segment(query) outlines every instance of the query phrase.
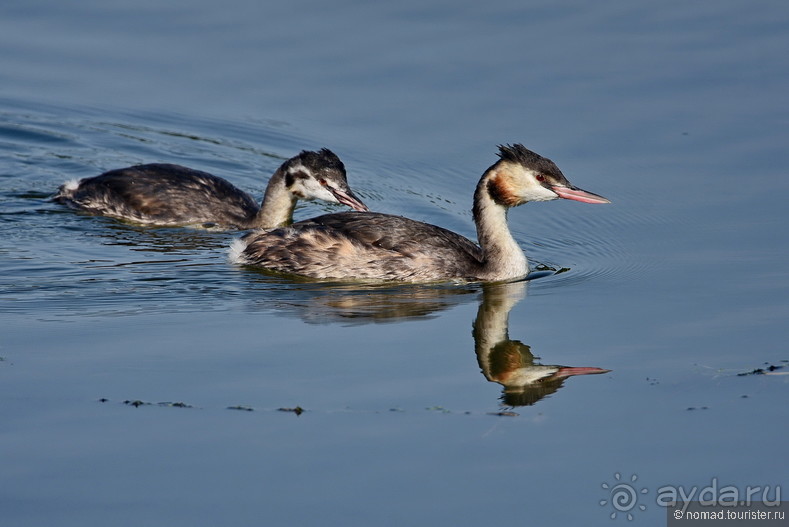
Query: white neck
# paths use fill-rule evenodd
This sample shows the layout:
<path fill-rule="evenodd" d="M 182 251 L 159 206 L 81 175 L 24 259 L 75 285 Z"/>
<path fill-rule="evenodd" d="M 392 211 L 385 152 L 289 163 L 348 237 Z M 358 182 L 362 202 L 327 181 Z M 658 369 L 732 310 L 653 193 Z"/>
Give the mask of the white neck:
<path fill-rule="evenodd" d="M 486 280 L 506 280 L 525 276 L 528 272 L 528 262 L 524 253 L 513 237 L 508 227 L 507 220 L 507 208 L 495 202 L 488 191 L 489 177 L 483 177 L 478 184 L 474 197 L 474 218 L 477 229 L 478 242 L 482 250 L 483 262 L 483 269 L 480 278 Z"/>
<path fill-rule="evenodd" d="M 272 176 L 266 189 L 261 207 L 257 214 L 253 223 L 252 228 L 261 229 L 272 229 L 289 225 L 293 222 L 293 214 L 297 200 L 295 196 L 286 188 L 284 174 L 279 169 Z"/>

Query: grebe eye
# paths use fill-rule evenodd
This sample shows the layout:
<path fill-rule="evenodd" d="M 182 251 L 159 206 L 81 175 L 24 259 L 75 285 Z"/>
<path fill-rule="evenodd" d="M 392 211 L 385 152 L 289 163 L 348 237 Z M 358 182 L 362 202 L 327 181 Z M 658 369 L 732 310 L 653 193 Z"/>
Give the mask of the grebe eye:
<path fill-rule="evenodd" d="M 320 177 L 319 182 L 322 186 L 327 186 L 328 184 L 327 180 L 323 178 L 321 178 Z"/>
<path fill-rule="evenodd" d="M 543 182 L 546 180 L 545 176 L 541 174 L 537 174 L 536 177 L 537 181 L 542 182 Z"/>

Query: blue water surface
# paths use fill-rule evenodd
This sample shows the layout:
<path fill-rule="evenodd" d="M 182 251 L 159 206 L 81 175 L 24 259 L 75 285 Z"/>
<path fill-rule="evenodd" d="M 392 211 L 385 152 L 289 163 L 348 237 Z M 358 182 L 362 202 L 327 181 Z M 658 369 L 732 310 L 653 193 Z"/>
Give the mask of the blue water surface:
<path fill-rule="evenodd" d="M 0 462 L 0 524 L 17 526 L 262 525 L 567 525 L 658 524 L 666 520 L 657 489 L 719 487 L 783 489 L 786 482 L 787 406 L 787 195 L 789 7 L 782 2 L 514 2 L 286 2 L 120 2 L 28 0 L 0 5 Z M 174 162 L 220 175 L 259 198 L 270 173 L 299 150 L 329 147 L 344 160 L 352 187 L 372 209 L 435 223 L 474 238 L 470 195 L 481 173 L 496 160 L 497 144 L 518 142 L 554 160 L 572 183 L 612 199 L 607 207 L 568 202 L 534 203 L 509 211 L 510 228 L 542 277 L 514 284 L 361 285 L 296 281 L 237 267 L 227 261 L 227 248 L 239 233 L 139 226 L 75 213 L 48 200 L 63 182 L 138 163 Z M 545 367 L 598 368 L 609 372 L 519 384 L 517 375 Z M 338 206 L 313 202 L 298 205 L 297 219 L 342 209 Z"/>

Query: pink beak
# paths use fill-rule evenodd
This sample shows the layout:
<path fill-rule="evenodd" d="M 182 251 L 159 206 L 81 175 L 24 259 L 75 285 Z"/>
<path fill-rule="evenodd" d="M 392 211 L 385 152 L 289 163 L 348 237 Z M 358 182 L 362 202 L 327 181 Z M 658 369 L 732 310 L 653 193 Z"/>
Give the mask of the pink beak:
<path fill-rule="evenodd" d="M 554 192 L 561 198 L 594 204 L 600 204 L 611 203 L 609 200 L 599 195 L 574 187 L 569 187 L 554 185 L 550 189 Z"/>
<path fill-rule="evenodd" d="M 350 191 L 350 189 L 346 192 L 339 189 L 328 188 L 339 202 L 352 208 L 357 211 L 364 212 L 368 212 L 369 208 Z"/>
<path fill-rule="evenodd" d="M 557 372 L 553 374 L 552 378 L 563 378 L 578 375 L 597 374 L 601 374 L 610 372 L 611 370 L 604 369 L 592 367 L 561 367 Z"/>

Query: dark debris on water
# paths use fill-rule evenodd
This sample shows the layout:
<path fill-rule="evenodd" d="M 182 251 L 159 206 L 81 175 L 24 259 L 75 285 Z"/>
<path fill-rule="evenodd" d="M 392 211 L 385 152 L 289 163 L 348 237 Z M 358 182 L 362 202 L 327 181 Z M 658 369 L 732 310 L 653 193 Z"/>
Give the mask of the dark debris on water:
<path fill-rule="evenodd" d="M 157 402 L 156 406 L 164 407 L 183 408 L 193 408 L 193 406 L 182 402 Z M 130 404 L 137 407 L 143 404 L 154 404 L 152 403 L 144 403 L 140 401 L 135 401 L 129 402 L 125 401 L 124 404 Z"/>
<path fill-rule="evenodd" d="M 136 408 L 143 406 L 157 406 L 162 407 L 185 408 L 194 408 L 193 406 L 183 402 L 161 402 L 155 403 L 147 402 L 140 400 L 124 400 L 123 404 L 128 406 L 132 406 Z M 105 398 L 101 398 L 97 401 L 103 403 L 109 402 L 109 399 Z"/>
<path fill-rule="evenodd" d="M 786 364 L 782 365 L 776 365 L 765 363 L 768 366 L 761 368 L 757 368 L 748 372 L 738 373 L 738 376 L 760 375 L 764 375 L 779 370 L 786 368 Z M 789 362 L 785 360 L 783 362 Z"/>
<path fill-rule="evenodd" d="M 300 406 L 296 406 L 291 408 L 285 407 L 278 408 L 277 410 L 281 412 L 290 412 L 294 413 L 298 416 L 302 414 L 305 410 L 301 407 Z"/>
<path fill-rule="evenodd" d="M 194 406 L 183 402 L 162 402 L 154 403 L 136 399 L 128 399 L 121 402 L 125 405 L 137 408 L 144 406 L 151 406 L 181 408 L 195 408 Z M 426 407 L 425 410 L 430 412 L 446 414 L 453 414 L 472 415 L 475 413 L 470 411 L 460 412 L 455 412 L 437 404 L 436 406 Z M 504 417 L 518 417 L 521 415 L 510 408 L 506 408 L 498 411 L 489 412 L 485 412 L 485 415 Z M 299 416 L 307 411 L 299 405 L 291 407 L 279 407 L 274 410 L 280 412 L 292 413 Z M 231 410 L 247 412 L 252 412 L 256 410 L 252 407 L 243 405 L 232 405 L 225 408 Z M 388 413 L 404 413 L 407 411 L 399 408 L 390 408 Z M 110 402 L 110 399 L 102 397 L 96 401 L 104 403 Z M 687 408 L 691 410 L 696 408 Z"/>

